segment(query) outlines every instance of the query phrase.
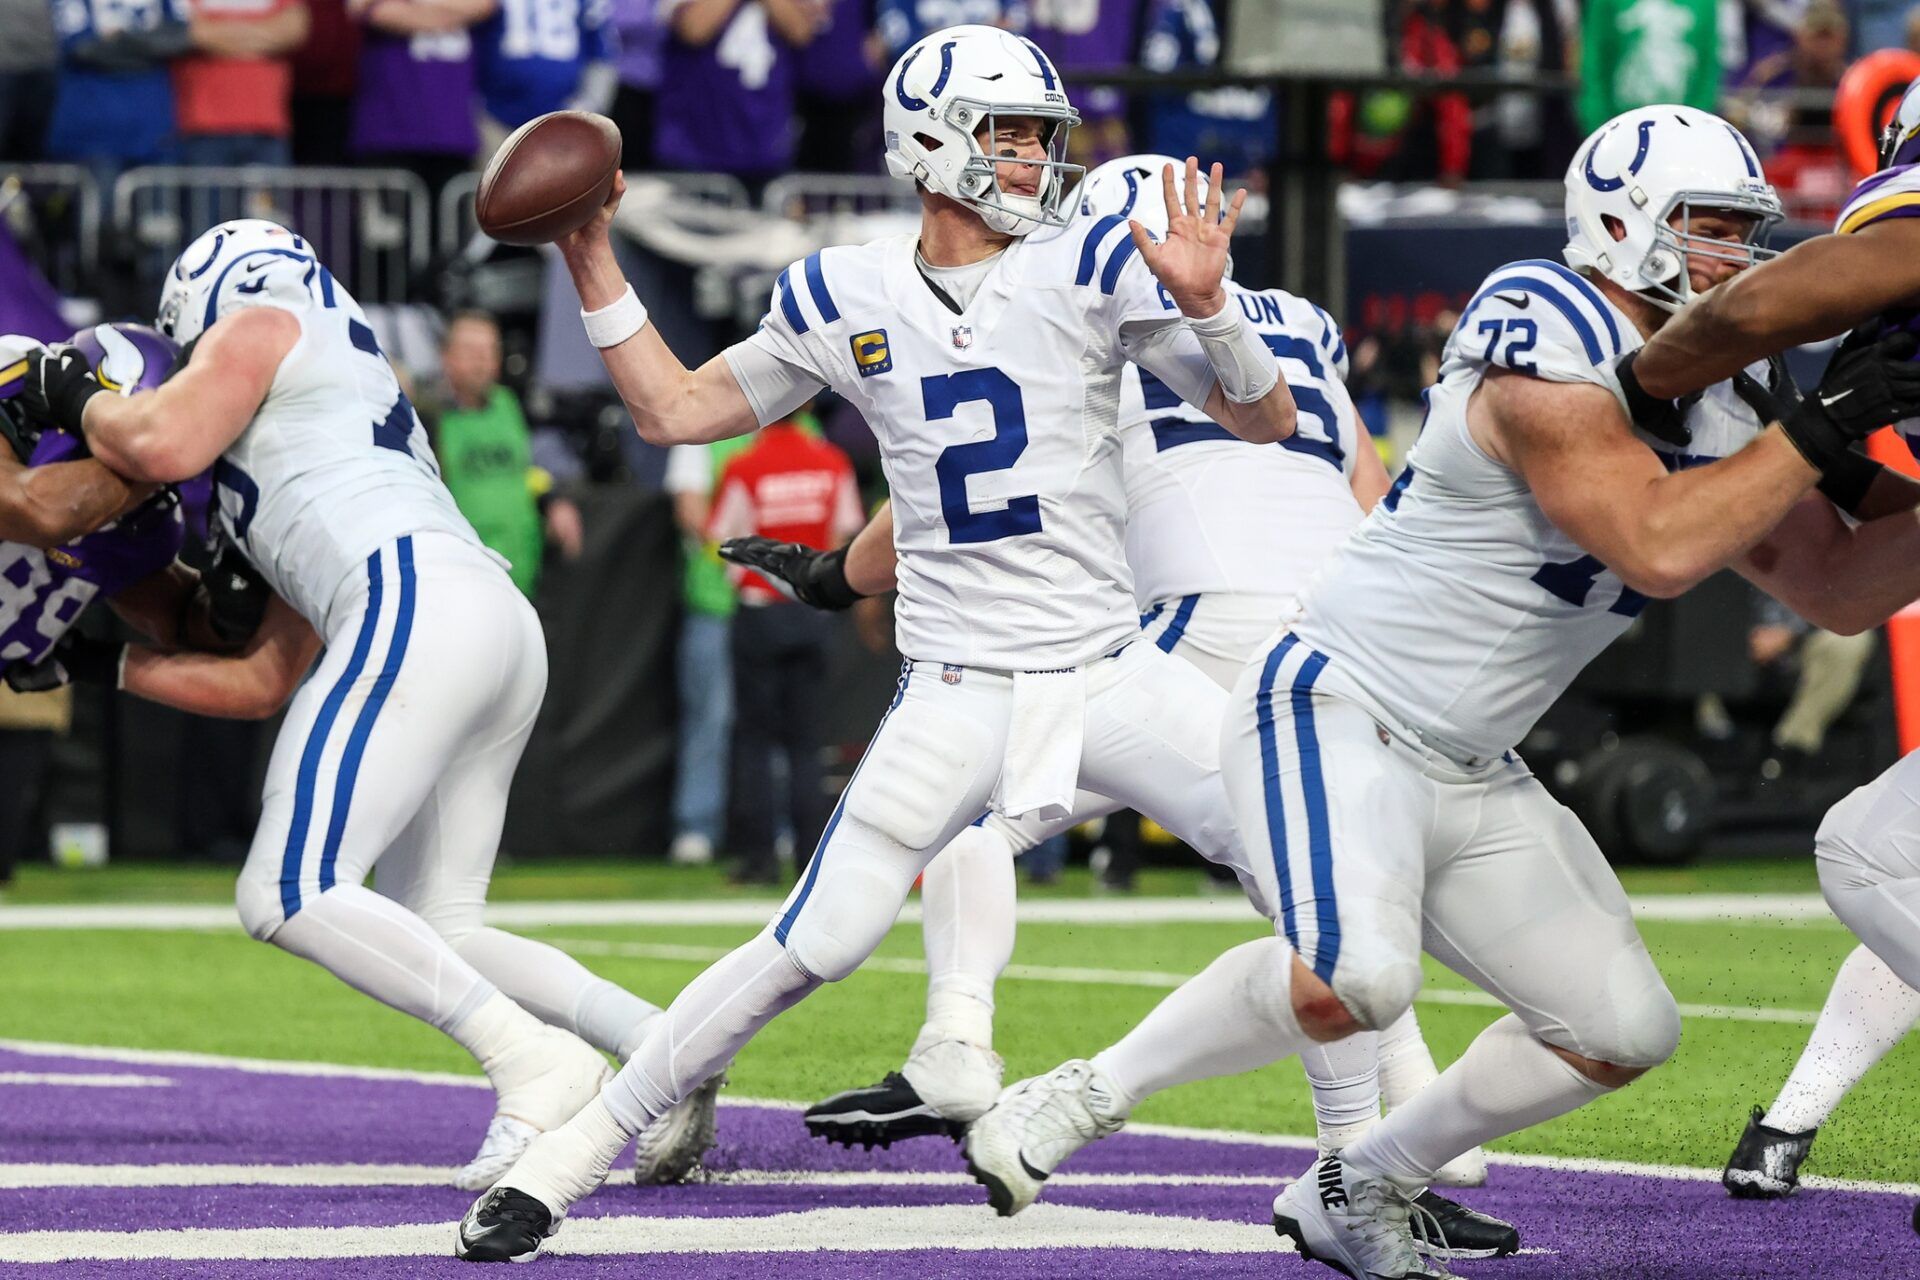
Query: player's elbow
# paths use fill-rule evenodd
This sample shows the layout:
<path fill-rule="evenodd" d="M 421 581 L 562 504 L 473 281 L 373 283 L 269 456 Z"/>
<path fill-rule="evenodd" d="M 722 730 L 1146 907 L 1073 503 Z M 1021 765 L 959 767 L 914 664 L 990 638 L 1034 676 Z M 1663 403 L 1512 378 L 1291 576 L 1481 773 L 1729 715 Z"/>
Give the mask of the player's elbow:
<path fill-rule="evenodd" d="M 1657 599 L 1672 599 L 1684 594 L 1711 572 L 1711 568 L 1703 569 L 1681 554 L 1662 551 L 1655 551 L 1631 559 L 1621 565 L 1611 566 L 1624 585 L 1642 595 Z"/>
<path fill-rule="evenodd" d="M 1256 445 L 1279 443 L 1293 435 L 1297 422 L 1297 412 L 1290 394 L 1286 393 L 1283 383 L 1275 392 L 1252 404 L 1231 406 L 1232 428 L 1237 436 Z"/>

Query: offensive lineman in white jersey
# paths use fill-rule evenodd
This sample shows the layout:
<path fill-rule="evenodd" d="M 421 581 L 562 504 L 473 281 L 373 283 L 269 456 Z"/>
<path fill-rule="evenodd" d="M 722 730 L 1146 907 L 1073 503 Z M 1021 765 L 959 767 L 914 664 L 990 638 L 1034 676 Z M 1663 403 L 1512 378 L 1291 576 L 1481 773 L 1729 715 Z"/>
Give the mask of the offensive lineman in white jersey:
<path fill-rule="evenodd" d="M 1442 1275 L 1415 1247 L 1411 1199 L 1458 1153 L 1555 1116 L 1620 1086 L 1667 1058 L 1679 1039 L 1679 1012 L 1635 931 L 1624 894 L 1592 839 L 1512 753 L 1512 747 L 1587 661 L 1624 629 L 1647 595 L 1671 596 L 1728 565 L 1824 626 L 1858 625 L 1857 611 L 1833 609 L 1833 586 L 1884 572 L 1886 556 L 1859 545 L 1813 486 L 1824 469 L 1878 423 L 1920 408 L 1920 370 L 1876 347 L 1837 359 L 1819 394 L 1765 427 L 1727 385 L 1716 386 L 1662 437 L 1634 430 L 1613 367 L 1679 305 L 1748 265 L 1779 206 L 1744 138 L 1722 120 L 1690 108 L 1663 105 L 1618 116 L 1581 145 L 1567 174 L 1568 263 L 1521 262 L 1496 270 L 1461 313 L 1407 471 L 1306 592 L 1299 615 L 1239 681 L 1221 745 L 1229 792 L 1265 889 L 1282 903 L 1283 935 L 1230 950 L 1098 1058 L 1013 1087 L 969 1133 L 973 1160 L 991 1153 L 995 1176 L 1037 1191 L 1022 1162 L 1042 1172 L 1118 1123 L 1132 1102 L 1163 1087 L 1272 1061 L 1321 1036 L 1390 1024 L 1420 988 L 1422 947 L 1511 1006 L 1434 1084 L 1337 1156 L 1326 1156 L 1274 1201 L 1275 1226 L 1307 1255 L 1364 1280 Z M 1763 562 L 1747 554 L 1779 527 L 1784 538 L 1833 550 L 1829 563 Z M 1909 562 L 1920 549 L 1920 523 L 1899 530 Z"/>
<path fill-rule="evenodd" d="M 1146 641 L 1189 661 L 1226 691 L 1270 634 L 1273 617 L 1289 615 L 1308 578 L 1388 489 L 1388 478 L 1344 388 L 1346 349 L 1336 323 L 1317 305 L 1277 289 L 1258 291 L 1228 284 L 1233 300 L 1279 359 L 1298 411 L 1296 432 L 1278 447 L 1249 446 L 1174 397 L 1158 380 L 1130 365 L 1123 385 L 1120 429 L 1128 505 L 1127 553 Z M 926 1022 L 904 1067 L 875 1085 L 831 1096 L 806 1111 L 808 1129 L 829 1141 L 870 1146 L 933 1133 L 956 1138 L 993 1103 L 1001 1086 L 1002 1060 L 992 1050 L 994 985 L 1012 956 L 1015 924 L 1013 858 L 1053 835 L 1120 807 L 1104 797 L 1085 794 L 1067 818 L 1010 821 L 993 812 L 963 832 L 929 864 L 922 878 L 923 927 L 929 975 Z M 1436 1076 L 1433 1062 L 1411 1010 L 1383 1033 L 1366 1033 L 1304 1051 L 1322 1150 L 1338 1150 L 1353 1142 L 1378 1115 L 1384 1086 L 1389 1107 L 1400 1105 Z M 885 507 L 851 545 L 829 553 L 758 537 L 723 543 L 720 554 L 786 581 L 805 602 L 832 609 L 894 587 L 891 509 Z M 1131 216 L 1153 230 L 1167 224 L 1156 176 L 1172 162 L 1165 156 L 1134 156 L 1108 162 L 1088 175 L 1079 198 L 1081 218 Z M 1455 1256 L 1511 1253 L 1520 1243 L 1514 1228 L 1429 1193 L 1423 1202 L 1445 1224 Z M 1475 1186 L 1485 1180 L 1485 1158 L 1476 1150 L 1453 1162 L 1440 1181 Z"/>
<path fill-rule="evenodd" d="M 1804 1052 L 1774 1103 L 1764 1111 L 1756 1107 L 1722 1178 L 1731 1193 L 1741 1198 L 1774 1198 L 1791 1194 L 1818 1127 L 1847 1093 L 1920 1019 L 1920 804 L 1920 753 L 1911 753 L 1832 808 L 1816 834 L 1816 852 L 1822 889 L 1833 911 L 1863 941 L 1840 969 Z M 1880 170 L 1857 185 L 1831 234 L 1813 238 L 1684 311 L 1643 349 L 1633 365 L 1640 390 L 1652 398 L 1686 394 L 1738 364 L 1872 322 L 1889 332 L 1914 331 L 1920 303 L 1920 85 L 1908 88 L 1882 141 Z M 1834 499 L 1858 515 L 1882 515 L 1914 506 L 1917 489 L 1905 478 L 1856 453 Z M 1891 574 L 1837 606 L 1856 610 L 1867 624 L 1913 598 L 1913 574 Z M 1898 424 L 1910 448 L 1920 448 L 1920 421 Z M 1816 551 L 1782 539 L 1778 553 L 1790 556 Z"/>
<path fill-rule="evenodd" d="M 1295 412 L 1276 360 L 1221 288 L 1240 192 L 1222 218 L 1217 176 L 1203 212 L 1190 159 L 1187 200 L 1160 243 L 1120 222 L 1070 225 L 1061 208 L 1075 168 L 1059 158 L 1076 115 L 1051 63 L 1035 44 L 992 27 L 961 26 L 934 33 L 903 54 L 884 86 L 889 168 L 921 186 L 921 232 L 818 253 L 782 273 L 760 331 L 691 372 L 662 343 L 620 274 L 606 235 L 620 188 L 599 221 L 562 242 L 589 329 L 644 438 L 659 445 L 723 438 L 774 420 L 828 385 L 860 409 L 876 434 L 893 496 L 900 577 L 899 646 L 907 657 L 894 703 L 832 816 L 804 877 L 770 927 L 689 984 L 616 1079 L 571 1123 L 540 1138 L 459 1226 L 456 1252 L 474 1261 L 530 1256 L 573 1203 L 593 1190 L 626 1139 L 732 1056 L 767 1021 L 820 985 L 849 975 L 884 937 L 925 863 L 989 806 L 1012 817 L 1070 811 L 1078 786 L 1122 798 L 1249 874 L 1227 827 L 1212 727 L 1221 691 L 1191 667 L 1140 643 L 1123 550 L 1125 503 L 1117 436 L 1120 371 L 1132 359 L 1244 438 L 1270 443 L 1291 434 Z"/>
<path fill-rule="evenodd" d="M 512 775 L 545 692 L 546 652 L 537 616 L 452 503 L 419 421 L 358 306 L 300 237 L 271 222 L 224 222 L 193 242 L 170 269 L 157 323 L 191 358 L 159 389 L 126 399 L 106 393 L 74 349 L 33 354 L 23 397 L 46 420 L 86 437 L 95 458 L 129 480 L 168 483 L 212 469 L 222 527 L 279 596 L 327 646 L 287 713 L 267 772 L 261 822 L 237 886 L 238 913 L 251 935 L 318 963 L 354 987 L 447 1033 L 478 1060 L 498 1094 L 498 1110 L 477 1157 L 456 1179 L 469 1189 L 498 1176 L 535 1132 L 559 1125 L 590 1098 L 608 1073 L 599 1048 L 621 1053 L 654 1009 L 555 949 L 482 926 L 481 913 Z M 155 697 L 234 697 L 251 679 L 245 663 L 156 652 L 128 662 L 127 685 Z M 301 627 L 272 626 L 278 660 L 256 653 L 251 675 L 282 678 L 313 650 Z M 378 861 L 379 893 L 361 884 Z"/>

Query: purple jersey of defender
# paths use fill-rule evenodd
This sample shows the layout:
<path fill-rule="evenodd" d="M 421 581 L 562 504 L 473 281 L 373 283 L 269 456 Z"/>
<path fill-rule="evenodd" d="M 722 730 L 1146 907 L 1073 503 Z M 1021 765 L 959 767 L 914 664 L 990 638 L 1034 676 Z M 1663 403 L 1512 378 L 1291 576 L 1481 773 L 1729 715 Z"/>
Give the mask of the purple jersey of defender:
<path fill-rule="evenodd" d="M 33 663 L 42 659 L 96 597 L 113 595 L 167 567 L 181 547 L 186 533 L 182 502 L 171 490 L 164 490 L 125 517 L 57 548 L 46 550 L 0 541 L 0 671 L 17 662 Z M 74 460 L 85 455 L 80 441 L 62 431 L 44 432 L 29 461 L 35 466 Z"/>
<path fill-rule="evenodd" d="M 655 158 L 661 167 L 688 170 L 721 170 L 746 177 L 767 178 L 787 172 L 794 157 L 795 50 L 776 32 L 758 0 L 742 3 L 715 41 L 699 48 L 681 41 L 670 31 L 676 0 L 661 0 L 660 11 L 670 30 L 662 50 L 661 84 L 656 106 Z"/>

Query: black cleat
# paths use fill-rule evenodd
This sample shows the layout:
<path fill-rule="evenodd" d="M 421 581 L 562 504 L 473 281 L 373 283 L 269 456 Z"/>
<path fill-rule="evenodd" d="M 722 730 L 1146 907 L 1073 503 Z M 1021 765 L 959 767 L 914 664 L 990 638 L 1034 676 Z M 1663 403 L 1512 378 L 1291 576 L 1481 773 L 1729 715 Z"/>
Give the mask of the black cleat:
<path fill-rule="evenodd" d="M 1415 1199 L 1415 1205 L 1430 1214 L 1440 1229 L 1445 1247 L 1426 1247 L 1416 1234 L 1416 1246 L 1424 1254 L 1452 1259 L 1504 1257 L 1517 1252 L 1521 1245 L 1520 1233 L 1513 1225 L 1446 1198 L 1429 1189 Z"/>
<path fill-rule="evenodd" d="M 558 1227 L 550 1210 L 535 1197 L 509 1187 L 501 1186 L 488 1191 L 471 1207 L 456 1229 L 455 1257 L 474 1262 L 531 1261 Z"/>
<path fill-rule="evenodd" d="M 1809 1154 L 1817 1129 L 1799 1133 L 1788 1133 L 1763 1125 L 1764 1109 L 1755 1106 L 1743 1134 L 1723 1173 L 1722 1183 L 1733 1197 L 1751 1199 L 1778 1199 L 1792 1194 L 1799 1186 L 1798 1170 Z"/>
<path fill-rule="evenodd" d="M 838 1093 L 814 1105 L 804 1113 L 805 1126 L 812 1135 L 840 1145 L 888 1148 L 894 1141 L 923 1136 L 945 1136 L 957 1142 L 966 1129 L 965 1123 L 946 1119 L 924 1100 L 900 1072 L 891 1072 L 879 1084 Z"/>

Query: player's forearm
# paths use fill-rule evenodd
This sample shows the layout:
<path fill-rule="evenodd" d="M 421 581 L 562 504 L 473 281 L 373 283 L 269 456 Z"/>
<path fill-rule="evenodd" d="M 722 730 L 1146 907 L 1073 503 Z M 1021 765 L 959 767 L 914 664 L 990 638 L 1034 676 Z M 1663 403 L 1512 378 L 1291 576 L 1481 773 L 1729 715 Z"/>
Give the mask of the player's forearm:
<path fill-rule="evenodd" d="M 1590 547 L 1630 588 L 1656 598 L 1673 598 L 1736 561 L 1766 537 L 1810 490 L 1818 476 L 1777 425 L 1731 456 L 1711 464 L 1662 476 L 1617 504 L 1623 521 L 1616 547 Z"/>
<path fill-rule="evenodd" d="M 1920 596 L 1920 516 L 1910 511 L 1849 527 L 1823 499 L 1811 499 L 1792 512 L 1779 528 L 1756 546 L 1739 569 L 1757 585 L 1812 624 L 1840 634 L 1857 634 L 1879 625 Z"/>
<path fill-rule="evenodd" d="M 157 404 L 164 398 L 173 400 L 166 387 L 138 398 L 98 395 L 88 403 L 84 417 L 85 432 L 92 454 L 110 469 L 139 482 L 172 483 L 189 478 L 206 469 L 218 456 L 221 448 L 196 447 L 196 435 L 170 405 Z"/>
<path fill-rule="evenodd" d="M 238 655 L 133 647 L 126 653 L 121 687 L 138 696 L 193 714 L 239 719 L 261 719 L 275 714 L 293 693 L 321 646 L 310 626 L 281 601 L 274 600 L 254 640 Z"/>
<path fill-rule="evenodd" d="M 100 527 L 153 491 L 150 486 L 134 486 L 100 461 L 84 459 L 30 468 L 18 467 L 5 475 L 6 500 L 0 507 L 0 538 L 45 549 L 58 546 Z"/>
<path fill-rule="evenodd" d="M 1236 404 L 1227 397 L 1222 387 L 1216 385 L 1205 407 L 1207 414 L 1241 439 L 1258 444 L 1276 443 L 1291 436 L 1295 430 L 1297 409 L 1285 380 L 1279 380 L 1265 396 L 1248 404 Z"/>
<path fill-rule="evenodd" d="M 890 500 L 883 505 L 868 525 L 849 544 L 843 568 L 849 587 L 860 596 L 875 596 L 897 588 L 897 554 L 894 539 L 894 524 Z"/>

